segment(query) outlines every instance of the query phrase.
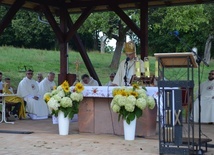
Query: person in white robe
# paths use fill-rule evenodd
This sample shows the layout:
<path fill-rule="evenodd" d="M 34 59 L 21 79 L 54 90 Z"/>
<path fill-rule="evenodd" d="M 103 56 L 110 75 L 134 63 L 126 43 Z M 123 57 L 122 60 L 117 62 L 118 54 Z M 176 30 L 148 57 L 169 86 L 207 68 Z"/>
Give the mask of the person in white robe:
<path fill-rule="evenodd" d="M 43 97 L 45 93 L 50 92 L 54 89 L 55 86 L 56 88 L 56 85 L 54 81 L 55 75 L 55 73 L 51 72 L 50 72 L 47 77 L 44 78 L 39 84 L 39 94 Z"/>
<path fill-rule="evenodd" d="M 26 73 L 26 77 L 23 78 L 20 82 L 17 89 L 17 95 L 21 97 L 23 97 L 27 104 L 26 105 L 26 110 L 31 118 L 32 119 L 47 119 L 48 117 L 49 112 L 48 107 L 43 98 L 40 94 L 39 96 L 39 87 L 37 83 L 33 78 L 32 80 L 33 75 L 33 71 L 32 70 L 28 70 Z"/>
<path fill-rule="evenodd" d="M 88 75 L 87 74 L 83 74 L 81 77 L 81 81 L 80 82 L 85 86 L 99 86 L 98 82 L 94 79 Z"/>
<path fill-rule="evenodd" d="M 43 79 L 43 77 L 42 73 L 38 73 L 37 76 L 37 81 L 35 81 L 39 84 Z"/>
<path fill-rule="evenodd" d="M 208 77 L 208 80 L 202 83 L 200 87 L 201 97 L 201 123 L 213 123 L 214 121 L 214 70 L 211 70 Z M 194 122 L 199 122 L 199 101 L 198 96 L 194 103 Z"/>
<path fill-rule="evenodd" d="M 116 74 L 117 73 L 111 73 L 109 77 L 110 79 L 110 80 L 107 84 L 106 82 L 106 86 L 112 86 L 113 85 L 113 81 Z"/>
<path fill-rule="evenodd" d="M 136 57 L 136 48 L 134 42 L 130 41 L 126 43 L 125 44 L 125 53 L 127 57 L 127 58 L 120 63 L 119 67 L 112 83 L 113 86 L 126 86 L 130 85 L 131 79 L 134 74 L 135 76 L 136 67 L 135 69 Z M 144 73 L 144 62 L 142 60 L 138 60 L 140 61 L 140 69 L 141 73 Z"/>

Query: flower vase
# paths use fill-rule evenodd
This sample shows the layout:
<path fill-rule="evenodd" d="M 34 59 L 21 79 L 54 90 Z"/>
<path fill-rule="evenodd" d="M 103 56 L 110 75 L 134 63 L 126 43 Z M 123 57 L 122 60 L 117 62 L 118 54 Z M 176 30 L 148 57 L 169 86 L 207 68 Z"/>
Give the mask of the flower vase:
<path fill-rule="evenodd" d="M 68 116 L 66 117 L 64 117 L 64 112 L 60 111 L 59 110 L 58 117 L 58 123 L 59 131 L 59 135 L 68 135 L 69 133 L 69 126 L 70 120 Z"/>
<path fill-rule="evenodd" d="M 123 120 L 124 130 L 124 139 L 127 140 L 134 140 L 135 138 L 136 123 L 136 119 L 137 121 L 136 116 L 134 120 L 130 122 L 130 124 L 127 123 L 126 120 Z"/>

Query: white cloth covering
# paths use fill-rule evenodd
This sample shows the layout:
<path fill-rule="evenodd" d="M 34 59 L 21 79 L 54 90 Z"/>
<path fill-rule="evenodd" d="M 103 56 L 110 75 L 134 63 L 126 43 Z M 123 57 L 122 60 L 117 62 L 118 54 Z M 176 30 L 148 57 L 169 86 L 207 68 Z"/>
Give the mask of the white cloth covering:
<path fill-rule="evenodd" d="M 125 86 L 124 77 L 126 73 L 126 67 L 127 69 L 127 76 L 126 74 L 127 80 L 127 84 L 129 84 L 132 77 L 135 73 L 135 60 L 133 59 L 129 61 L 128 60 L 128 64 L 127 68 L 125 63 L 126 61 L 127 60 L 123 60 L 120 64 L 116 74 L 114 78 L 113 83 L 118 85 L 119 86 Z M 141 72 L 144 73 L 144 63 L 141 59 L 140 62 Z"/>
<path fill-rule="evenodd" d="M 107 82 L 105 86 L 112 86 L 113 82 L 111 81 L 108 82 L 108 84 Z"/>
<path fill-rule="evenodd" d="M 43 97 L 45 93 L 50 92 L 51 92 L 56 85 L 54 81 L 49 81 L 47 77 L 43 79 L 39 84 L 39 94 Z"/>
<path fill-rule="evenodd" d="M 202 83 L 200 88 L 201 92 L 201 123 L 205 123 L 214 122 L 214 80 L 210 81 L 208 80 Z M 197 98 L 194 103 L 194 122 L 198 122 L 199 120 L 199 102 L 198 98 Z"/>
<path fill-rule="evenodd" d="M 33 114 L 37 116 L 38 118 L 34 118 L 36 119 L 40 118 L 39 117 L 43 118 L 47 118 L 49 111 L 47 105 L 43 99 L 39 94 L 39 89 L 38 85 L 35 80 L 31 79 L 29 79 L 26 77 L 19 83 L 17 91 L 17 95 L 24 98 L 24 99 L 27 103 L 26 107 L 26 111 L 30 114 Z M 40 98 L 37 100 L 33 99 L 34 95 Z"/>

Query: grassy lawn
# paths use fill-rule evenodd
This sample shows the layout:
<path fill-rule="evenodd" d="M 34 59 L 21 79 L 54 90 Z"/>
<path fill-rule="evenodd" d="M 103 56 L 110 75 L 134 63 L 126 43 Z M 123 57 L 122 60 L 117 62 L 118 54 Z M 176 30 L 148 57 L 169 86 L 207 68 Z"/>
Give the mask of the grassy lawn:
<path fill-rule="evenodd" d="M 60 70 L 60 64 L 59 51 L 49 51 L 43 50 L 29 49 L 9 47 L 0 47 L 0 54 L 1 52 L 0 61 L 0 70 L 3 74 L 3 78 L 8 77 L 12 78 L 11 79 L 11 83 L 14 88 L 17 88 L 18 84 L 23 77 L 25 77 L 24 66 L 28 67 L 26 68 L 32 67 L 34 71 L 34 78 L 36 81 L 37 77 L 36 76 L 39 72 L 43 73 L 43 76 L 47 76 L 47 73 L 51 71 L 56 72 L 54 73 L 59 74 Z M 109 74 L 112 72 L 116 72 L 116 68 L 115 70 L 110 69 L 109 66 L 110 65 L 113 54 L 109 53 L 101 54 L 97 52 L 89 52 L 88 55 L 93 65 L 96 72 L 99 77 L 102 84 L 104 85 L 108 82 L 109 78 Z M 78 73 L 80 76 L 85 73 L 89 73 L 79 53 L 73 51 L 69 51 L 68 64 L 69 73 L 76 74 L 75 62 L 80 61 L 80 65 Z M 125 55 L 124 54 L 121 59 L 125 59 Z M 57 78 L 55 78 L 55 82 L 58 83 Z"/>
<path fill-rule="evenodd" d="M 18 48 L 2 46 L 0 49 L 0 70 L 3 74 L 3 78 L 10 77 L 11 79 L 12 86 L 16 89 L 20 80 L 25 77 L 24 66 L 31 67 L 34 71 L 34 79 L 36 79 L 36 75 L 40 72 L 43 73 L 43 76 L 47 76 L 47 73 L 51 71 L 56 72 L 54 73 L 59 74 L 60 70 L 60 66 L 59 51 L 51 51 L 31 49 Z M 113 70 L 109 68 L 112 59 L 113 53 L 106 53 L 102 54 L 98 52 L 88 52 L 89 57 L 100 80 L 103 85 L 107 83 L 109 79 L 109 74 L 112 72 L 116 72 L 117 70 Z M 78 73 L 80 76 L 83 74 L 88 72 L 82 59 L 79 53 L 73 51 L 69 51 L 68 64 L 69 73 L 76 74 L 75 64 L 76 60 L 81 62 Z M 186 77 L 186 69 L 169 69 L 167 71 L 166 78 L 176 80 L 180 80 L 184 77 Z M 201 80 L 202 82 L 206 80 L 209 72 L 212 69 L 214 69 L 214 61 L 212 60 L 209 67 L 204 66 L 201 62 Z M 155 57 L 149 57 L 150 63 L 150 69 L 151 73 L 154 73 L 155 65 Z M 197 89 L 198 85 L 198 71 L 197 67 L 194 71 L 194 75 L 195 89 Z M 123 54 L 120 60 L 125 59 L 125 55 Z M 55 78 L 56 83 L 58 83 L 57 78 Z"/>

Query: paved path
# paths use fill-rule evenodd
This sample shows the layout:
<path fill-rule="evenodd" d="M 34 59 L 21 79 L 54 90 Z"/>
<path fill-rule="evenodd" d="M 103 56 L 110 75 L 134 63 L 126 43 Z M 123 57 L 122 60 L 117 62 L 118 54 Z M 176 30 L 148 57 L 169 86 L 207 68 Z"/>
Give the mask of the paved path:
<path fill-rule="evenodd" d="M 39 120 L 35 121 L 31 120 L 19 120 L 15 121 L 15 124 L 10 124 L 0 123 L 0 130 L 15 131 L 32 131 L 35 133 L 29 134 L 16 134 L 0 133 L 0 155 L 78 155 L 95 155 L 99 154 L 104 155 L 141 155 L 155 155 L 159 154 L 159 146 L 158 135 L 148 138 L 142 138 L 138 137 L 133 141 L 125 141 L 123 136 L 110 135 L 108 134 L 97 135 L 86 133 L 78 133 L 78 126 L 77 122 L 70 124 L 70 134 L 67 136 L 62 136 L 58 135 L 58 125 L 53 125 L 51 119 L 45 120 Z M 214 139 L 214 125 L 202 125 L 202 130 L 209 138 Z M 207 155 L 214 155 L 214 148 L 208 148 Z"/>

